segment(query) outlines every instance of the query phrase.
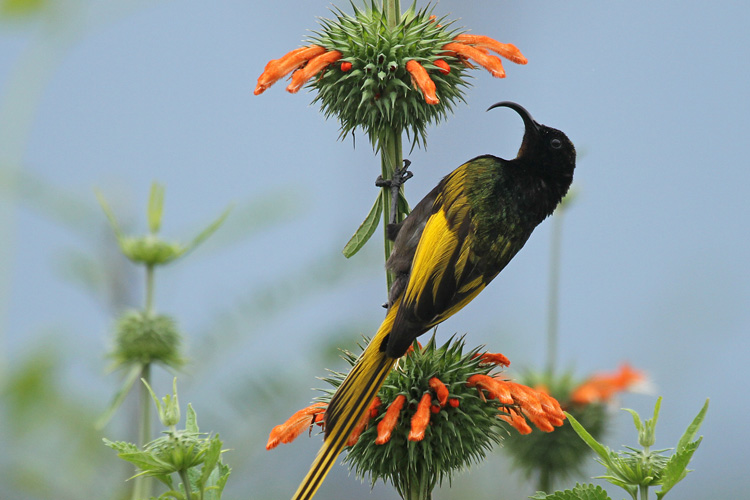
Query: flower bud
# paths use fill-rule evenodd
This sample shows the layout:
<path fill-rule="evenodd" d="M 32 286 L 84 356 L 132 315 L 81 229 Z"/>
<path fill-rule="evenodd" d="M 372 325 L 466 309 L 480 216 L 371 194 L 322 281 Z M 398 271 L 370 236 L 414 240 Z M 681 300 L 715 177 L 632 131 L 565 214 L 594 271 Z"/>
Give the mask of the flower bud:
<path fill-rule="evenodd" d="M 123 365 L 138 363 L 143 364 L 155 362 L 164 364 L 174 368 L 180 368 L 184 363 L 181 351 L 182 338 L 175 321 L 172 317 L 164 315 L 154 315 L 139 311 L 132 310 L 124 313 L 117 322 L 115 336 L 115 347 L 112 354 L 118 364 Z"/>

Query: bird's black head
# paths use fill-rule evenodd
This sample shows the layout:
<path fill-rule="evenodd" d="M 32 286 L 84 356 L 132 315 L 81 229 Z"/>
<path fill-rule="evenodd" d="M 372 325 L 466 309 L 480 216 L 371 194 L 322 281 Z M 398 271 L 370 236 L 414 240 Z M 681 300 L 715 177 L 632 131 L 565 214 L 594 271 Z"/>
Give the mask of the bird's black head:
<path fill-rule="evenodd" d="M 507 107 L 513 109 L 522 117 L 525 127 L 524 137 L 516 159 L 518 163 L 536 171 L 540 175 L 565 178 L 569 179 L 568 185 L 572 178 L 575 165 L 576 153 L 574 145 L 562 131 L 542 125 L 535 121 L 525 108 L 516 103 L 508 101 L 502 101 L 491 106 L 488 111 L 497 107 Z"/>

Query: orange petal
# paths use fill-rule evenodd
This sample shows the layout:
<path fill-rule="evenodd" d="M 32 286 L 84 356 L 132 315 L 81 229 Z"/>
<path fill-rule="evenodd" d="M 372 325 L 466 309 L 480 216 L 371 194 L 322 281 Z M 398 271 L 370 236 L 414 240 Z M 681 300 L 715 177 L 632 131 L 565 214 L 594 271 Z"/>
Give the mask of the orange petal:
<path fill-rule="evenodd" d="M 446 405 L 449 396 L 449 392 L 447 388 L 443 382 L 436 377 L 432 377 L 428 383 L 430 388 L 432 388 L 435 392 L 439 403 L 442 408 Z"/>
<path fill-rule="evenodd" d="M 501 413 L 497 416 L 501 419 L 507 422 L 515 428 L 517 429 L 520 434 L 525 435 L 531 433 L 532 429 L 523 417 L 515 413 L 508 414 L 504 413 Z"/>
<path fill-rule="evenodd" d="M 497 41 L 487 36 L 466 34 L 460 34 L 453 39 L 457 42 L 488 48 L 511 61 L 518 64 L 527 64 L 528 60 L 515 45 L 503 43 Z"/>
<path fill-rule="evenodd" d="M 489 392 L 491 399 L 496 398 L 503 404 L 514 404 L 515 402 L 508 387 L 505 385 L 504 381 L 485 375 L 479 374 L 471 375 L 467 380 L 467 384 L 469 387 L 476 386 Z"/>
<path fill-rule="evenodd" d="M 451 398 L 448 400 L 448 404 L 452 407 L 455 408 L 459 406 L 460 402 L 457 398 Z"/>
<path fill-rule="evenodd" d="M 427 104 L 435 105 L 439 103 L 439 100 L 436 95 L 436 86 L 423 66 L 415 60 L 409 60 L 406 64 L 406 69 L 410 74 L 414 83 L 421 91 Z"/>
<path fill-rule="evenodd" d="M 286 422 L 273 428 L 270 434 L 266 447 L 267 450 L 272 449 L 282 443 L 289 443 L 301 434 L 307 428 L 316 422 L 318 414 L 325 412 L 326 407 L 326 403 L 318 403 L 302 409 L 293 414 Z"/>
<path fill-rule="evenodd" d="M 483 354 L 476 353 L 472 358 L 480 357 L 482 363 L 487 364 L 492 364 L 506 366 L 506 367 L 510 366 L 510 360 L 504 355 L 500 353 L 481 353 Z"/>
<path fill-rule="evenodd" d="M 384 444 L 390 440 L 391 434 L 397 423 L 400 412 L 404 405 L 406 400 L 405 395 L 398 395 L 388 408 L 383 419 L 378 424 L 377 429 L 378 433 L 375 442 L 376 444 L 380 445 Z"/>
<path fill-rule="evenodd" d="M 326 49 L 320 46 L 313 45 L 308 47 L 302 47 L 289 52 L 278 60 L 271 60 L 266 66 L 263 72 L 259 77 L 254 94 L 258 95 L 262 93 L 277 81 L 301 66 L 310 59 L 324 53 Z"/>
<path fill-rule="evenodd" d="M 379 406 L 382 404 L 380 399 L 377 395 L 373 400 L 371 404 L 369 412 L 370 416 L 370 418 L 375 418 L 377 415 Z"/>
<path fill-rule="evenodd" d="M 411 420 L 411 429 L 408 438 L 409 441 L 420 441 L 424 438 L 426 429 L 430 420 L 430 410 L 432 398 L 430 392 L 423 394 L 416 411 Z"/>
<path fill-rule="evenodd" d="M 295 93 L 299 91 L 302 86 L 313 76 L 317 74 L 331 64 L 341 59 L 342 55 L 339 51 L 331 50 L 333 51 L 325 52 L 310 59 L 304 67 L 297 70 L 292 74 L 292 82 L 287 86 L 286 90 L 291 93 Z"/>
<path fill-rule="evenodd" d="M 450 72 L 450 65 L 443 60 L 441 59 L 436 59 L 433 64 L 439 68 L 440 73 L 445 74 L 449 74 Z"/>
<path fill-rule="evenodd" d="M 501 78 L 505 77 L 505 72 L 502 65 L 502 62 L 499 57 L 487 54 L 480 49 L 469 45 L 465 45 L 461 43 L 452 42 L 443 46 L 443 49 L 452 51 L 461 56 L 472 59 L 489 71 L 494 77 Z"/>

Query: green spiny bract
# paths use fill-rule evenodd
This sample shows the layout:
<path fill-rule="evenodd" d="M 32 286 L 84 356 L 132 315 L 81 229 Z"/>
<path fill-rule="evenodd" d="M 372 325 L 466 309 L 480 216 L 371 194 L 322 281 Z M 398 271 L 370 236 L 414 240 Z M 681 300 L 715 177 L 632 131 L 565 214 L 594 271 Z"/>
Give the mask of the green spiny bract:
<path fill-rule="evenodd" d="M 434 337 L 421 349 L 416 342 L 412 352 L 401 358 L 399 367 L 390 373 L 378 395 L 381 401 L 377 414 L 355 444 L 350 447 L 346 460 L 361 478 L 369 475 L 373 484 L 379 479 L 391 482 L 403 496 L 419 482 L 430 490 L 445 479 L 450 480 L 452 474 L 481 461 L 489 450 L 507 434 L 507 426 L 498 417 L 498 401 L 489 401 L 483 398 L 477 388 L 467 386 L 467 379 L 476 374 L 488 375 L 495 369 L 494 365 L 483 364 L 477 355 L 482 349 L 476 348 L 464 354 L 464 341 L 460 339 L 437 347 Z M 432 393 L 428 381 L 435 376 L 447 386 L 451 397 L 459 401 L 458 408 L 447 405 L 437 413 L 431 413 L 430 422 L 421 441 L 409 441 L 410 423 L 420 400 L 425 393 Z M 381 445 L 375 444 L 377 425 L 398 395 L 405 395 L 406 401 L 389 441 Z M 335 373 L 325 381 L 336 387 L 342 382 L 345 374 Z M 354 365 L 357 357 L 345 352 L 347 361 Z M 433 405 L 438 405 L 433 393 Z"/>
<path fill-rule="evenodd" d="M 116 325 L 115 346 L 111 355 L 117 365 L 143 364 L 155 362 L 179 369 L 185 362 L 181 354 L 182 338 L 176 323 L 172 317 L 164 315 L 156 315 L 134 310 L 125 312 L 118 320 Z"/>
<path fill-rule="evenodd" d="M 433 9 L 427 8 L 417 11 L 414 4 L 402 15 L 395 27 L 389 26 L 382 8 L 374 2 L 362 11 L 352 4 L 354 16 L 335 9 L 336 21 L 321 19 L 322 30 L 310 38 L 309 42 L 343 53 L 342 62 L 352 63 L 351 70 L 343 71 L 340 64 L 332 65 L 311 85 L 319 91 L 313 102 L 319 102 L 326 117 L 336 115 L 341 123 L 341 137 L 345 136 L 358 127 L 363 127 L 375 148 L 379 132 L 385 129 L 405 130 L 414 144 L 425 144 L 427 125 L 444 119 L 457 101 L 464 101 L 462 87 L 466 86 L 464 66 L 457 58 L 444 55 L 443 46 L 451 41 L 460 31 L 447 29 L 451 23 L 443 19 L 429 18 Z M 415 88 L 405 67 L 408 60 L 415 60 L 424 66 L 436 86 L 436 93 L 441 102 L 433 105 L 426 103 L 421 91 Z M 450 67 L 450 73 L 443 74 L 433 62 L 442 58 Z"/>

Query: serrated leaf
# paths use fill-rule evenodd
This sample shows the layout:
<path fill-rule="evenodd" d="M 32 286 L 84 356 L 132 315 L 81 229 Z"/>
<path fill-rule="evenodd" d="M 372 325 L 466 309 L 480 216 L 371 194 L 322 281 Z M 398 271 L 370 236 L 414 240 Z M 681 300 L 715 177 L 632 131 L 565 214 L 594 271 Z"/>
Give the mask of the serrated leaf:
<path fill-rule="evenodd" d="M 577 483 L 574 488 L 562 491 L 557 491 L 551 494 L 548 494 L 544 492 L 537 492 L 534 496 L 528 497 L 534 500 L 611 500 L 606 491 L 602 487 L 591 484 L 584 484 L 582 485 Z"/>
<path fill-rule="evenodd" d="M 709 404 L 709 399 L 707 399 L 702 408 L 688 427 L 679 441 L 676 449 L 678 451 L 684 448 L 693 440 L 705 417 Z"/>
<path fill-rule="evenodd" d="M 382 210 L 382 198 L 379 193 L 376 200 L 367 216 L 355 233 L 347 243 L 343 249 L 343 253 L 346 258 L 349 258 L 357 253 L 371 237 L 374 233 L 378 226 L 381 218 Z"/>
<path fill-rule="evenodd" d="M 702 439 L 701 437 L 697 440 L 686 444 L 671 456 L 661 473 L 661 489 L 655 493 L 659 500 L 665 496 L 667 492 L 686 476 L 688 471 L 687 467 L 691 459 L 693 454 L 698 447 Z"/>
<path fill-rule="evenodd" d="M 196 414 L 190 402 L 188 406 L 186 419 L 185 430 L 189 432 L 198 433 L 199 431 Z"/>

